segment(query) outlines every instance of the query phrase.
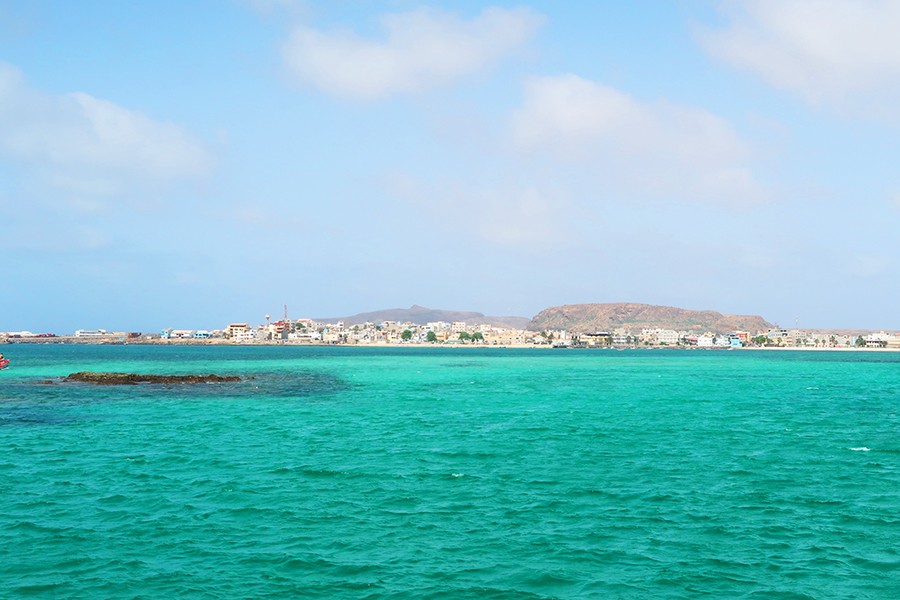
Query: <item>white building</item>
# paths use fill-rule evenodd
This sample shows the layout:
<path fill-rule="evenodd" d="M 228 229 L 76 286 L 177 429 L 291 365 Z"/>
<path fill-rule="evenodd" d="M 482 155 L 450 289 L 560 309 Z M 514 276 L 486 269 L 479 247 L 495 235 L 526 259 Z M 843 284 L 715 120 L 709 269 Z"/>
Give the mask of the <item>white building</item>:
<path fill-rule="evenodd" d="M 107 331 L 103 329 L 91 330 L 87 330 L 81 329 L 75 331 L 74 336 L 77 337 L 100 337 L 108 335 Z"/>
<path fill-rule="evenodd" d="M 887 334 L 883 331 L 870 334 L 864 337 L 865 343 L 865 347 L 870 348 L 886 348 L 894 340 L 894 336 Z"/>
<path fill-rule="evenodd" d="M 232 333 L 231 338 L 234 343 L 252 343 L 256 341 L 258 337 L 258 330 L 254 328 L 248 328 L 244 329 L 235 329 Z"/>
<path fill-rule="evenodd" d="M 656 337 L 657 343 L 661 344 L 672 345 L 676 345 L 680 338 L 679 333 L 673 330 L 658 329 L 656 332 Z"/>

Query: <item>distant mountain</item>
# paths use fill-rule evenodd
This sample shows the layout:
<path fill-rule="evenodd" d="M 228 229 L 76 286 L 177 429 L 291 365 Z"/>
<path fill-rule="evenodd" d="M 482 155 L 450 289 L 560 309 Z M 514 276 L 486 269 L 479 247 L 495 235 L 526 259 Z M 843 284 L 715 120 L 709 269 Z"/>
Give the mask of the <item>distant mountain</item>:
<path fill-rule="evenodd" d="M 737 330 L 749 331 L 754 334 L 759 330 L 767 329 L 774 326 L 759 316 L 747 316 L 727 315 L 714 311 L 699 311 L 670 307 L 633 303 L 607 303 L 570 305 L 547 308 L 534 317 L 528 327 L 531 330 L 539 331 L 551 329 L 562 329 L 573 332 L 584 333 L 603 331 L 611 331 L 618 328 L 626 328 L 634 331 L 646 328 L 658 328 L 678 330 L 692 330 L 698 333 L 706 332 L 725 333 Z"/>
<path fill-rule="evenodd" d="M 446 322 L 463 321 L 470 324 L 481 324 L 520 329 L 525 329 L 531 321 L 527 318 L 511 316 L 501 317 L 485 316 L 483 313 L 434 309 L 414 305 L 407 309 L 388 309 L 363 313 L 347 317 L 315 319 L 321 322 L 333 322 L 342 321 L 348 325 L 361 324 L 367 322 L 380 323 L 386 321 L 408 322 L 421 325 L 431 322 L 442 321 Z"/>

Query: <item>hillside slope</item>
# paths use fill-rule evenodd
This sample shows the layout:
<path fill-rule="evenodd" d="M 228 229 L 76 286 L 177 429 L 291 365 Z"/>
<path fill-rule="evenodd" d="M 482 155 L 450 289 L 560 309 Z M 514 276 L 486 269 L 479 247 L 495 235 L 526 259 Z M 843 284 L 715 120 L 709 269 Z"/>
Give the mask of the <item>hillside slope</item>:
<path fill-rule="evenodd" d="M 619 328 L 627 328 L 635 331 L 644 328 L 658 328 L 679 330 L 692 330 L 699 333 L 709 331 L 717 333 L 725 333 L 736 330 L 744 330 L 755 334 L 759 330 L 768 328 L 773 326 L 760 316 L 727 315 L 714 311 L 697 311 L 671 307 L 632 303 L 608 303 L 604 304 L 585 304 L 569 305 L 547 308 L 533 318 L 528 328 L 537 331 L 552 329 L 562 329 L 578 333 L 609 331 Z"/>

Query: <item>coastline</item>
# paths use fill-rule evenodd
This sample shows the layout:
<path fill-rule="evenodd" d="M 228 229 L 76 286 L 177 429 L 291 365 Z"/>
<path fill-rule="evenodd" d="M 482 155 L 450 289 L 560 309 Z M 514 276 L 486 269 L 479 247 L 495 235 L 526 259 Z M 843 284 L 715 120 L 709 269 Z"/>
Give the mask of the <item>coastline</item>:
<path fill-rule="evenodd" d="M 8 339 L 0 341 L 0 345 L 28 344 L 63 345 L 131 345 L 162 346 L 216 346 L 252 347 L 261 346 L 306 347 L 385 348 L 511 349 L 579 350 L 596 351 L 653 350 L 706 351 L 718 352 L 727 351 L 796 351 L 819 352 L 864 352 L 871 353 L 900 352 L 900 347 L 887 347 L 883 348 L 865 347 L 762 346 L 749 346 L 726 348 L 660 345 L 641 346 L 581 347 L 574 346 L 556 347 L 546 344 L 525 344 L 419 343 L 412 342 L 394 343 L 383 342 L 364 344 L 357 344 L 312 342 L 297 343 L 278 340 L 255 341 L 250 343 L 237 343 L 227 339 L 175 339 L 141 338 L 133 339 L 109 338 L 103 339 L 68 336 L 60 336 L 52 338 L 26 338 Z"/>

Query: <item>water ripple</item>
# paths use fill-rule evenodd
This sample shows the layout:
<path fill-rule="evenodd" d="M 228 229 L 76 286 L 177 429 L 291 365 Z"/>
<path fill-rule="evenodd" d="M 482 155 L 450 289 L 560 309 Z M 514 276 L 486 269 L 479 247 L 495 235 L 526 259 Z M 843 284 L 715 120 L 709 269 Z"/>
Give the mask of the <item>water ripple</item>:
<path fill-rule="evenodd" d="M 164 386 L 112 390 L 10 381 L 0 402 L 0 582 L 15 595 L 78 597 L 536 598 L 894 598 L 900 580 L 898 468 L 896 396 L 869 392 L 894 389 L 897 361 L 847 361 L 739 353 L 553 353 L 501 351 L 458 358 L 458 353 L 352 352 L 346 349 L 180 349 L 172 356 L 159 349 L 87 349 L 75 349 L 61 369 L 126 370 L 238 372 L 255 378 L 238 384 L 192 388 Z M 48 357 L 34 379 L 56 376 Z"/>

